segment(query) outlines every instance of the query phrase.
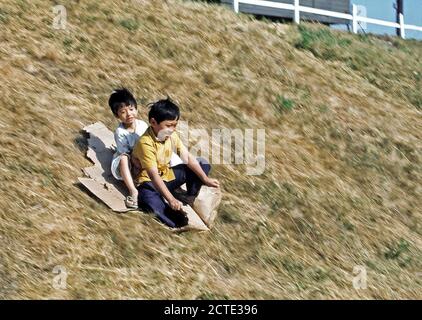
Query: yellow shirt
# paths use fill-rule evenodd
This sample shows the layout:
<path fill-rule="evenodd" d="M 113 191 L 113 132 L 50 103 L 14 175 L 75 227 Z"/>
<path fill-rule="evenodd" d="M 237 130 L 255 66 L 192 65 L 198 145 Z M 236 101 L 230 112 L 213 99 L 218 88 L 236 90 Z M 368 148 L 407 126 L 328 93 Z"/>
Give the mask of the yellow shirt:
<path fill-rule="evenodd" d="M 175 179 L 174 171 L 170 167 L 170 161 L 173 151 L 175 151 L 180 155 L 185 151 L 184 146 L 176 132 L 173 132 L 169 138 L 164 141 L 158 141 L 153 131 L 152 127 L 149 127 L 144 134 L 143 134 L 135 145 L 132 155 L 138 159 L 141 165 L 141 170 L 136 180 L 139 184 L 151 180 L 147 172 L 148 169 L 157 168 L 159 174 L 164 181 L 171 181 Z"/>

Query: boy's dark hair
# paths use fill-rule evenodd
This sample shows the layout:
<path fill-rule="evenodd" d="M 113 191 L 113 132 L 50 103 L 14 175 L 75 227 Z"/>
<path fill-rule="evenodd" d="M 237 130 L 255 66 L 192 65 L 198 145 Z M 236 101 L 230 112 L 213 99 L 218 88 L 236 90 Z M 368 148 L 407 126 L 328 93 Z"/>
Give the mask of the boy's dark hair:
<path fill-rule="evenodd" d="M 137 110 L 137 104 L 136 100 L 130 91 L 125 88 L 121 88 L 123 89 L 115 89 L 110 96 L 108 103 L 112 111 L 115 116 L 118 116 L 118 112 L 119 108 L 127 106 L 134 106 Z"/>
<path fill-rule="evenodd" d="M 168 99 L 163 99 L 151 104 L 150 103 L 149 119 L 154 118 L 157 122 L 158 124 L 166 120 L 178 120 L 180 117 L 180 111 L 178 106 L 168 97 L 166 98 Z"/>

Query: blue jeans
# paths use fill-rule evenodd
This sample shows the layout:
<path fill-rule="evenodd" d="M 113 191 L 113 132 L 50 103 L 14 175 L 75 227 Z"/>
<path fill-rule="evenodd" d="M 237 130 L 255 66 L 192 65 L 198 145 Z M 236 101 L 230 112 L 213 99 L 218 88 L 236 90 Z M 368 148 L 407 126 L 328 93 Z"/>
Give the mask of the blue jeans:
<path fill-rule="evenodd" d="M 180 212 L 172 210 L 164 200 L 160 193 L 157 191 L 151 182 L 143 182 L 138 188 L 139 193 L 138 197 L 138 201 L 144 210 L 151 211 L 156 215 L 158 219 L 170 227 L 174 228 L 183 226 L 187 224 L 187 218 Z M 185 164 L 181 164 L 172 168 L 175 176 L 174 180 L 168 182 L 164 181 L 164 182 L 171 193 L 177 188 L 186 183 L 187 193 L 188 195 L 197 196 L 203 183 L 195 173 Z M 211 169 L 211 165 L 203 158 L 197 158 L 198 161 L 203 171 L 208 175 Z"/>

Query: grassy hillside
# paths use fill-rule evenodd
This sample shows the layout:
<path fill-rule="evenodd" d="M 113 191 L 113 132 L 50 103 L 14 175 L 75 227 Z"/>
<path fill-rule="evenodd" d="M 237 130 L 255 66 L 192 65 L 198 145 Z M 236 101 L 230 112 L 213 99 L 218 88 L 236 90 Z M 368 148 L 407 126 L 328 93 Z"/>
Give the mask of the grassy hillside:
<path fill-rule="evenodd" d="M 259 298 L 365 298 L 422 298 L 422 42 L 352 35 L 309 24 L 298 26 L 256 20 L 219 5 L 179 0 L 155 1 L 87 1 L 59 1 L 67 8 L 68 22 L 66 31 L 52 29 L 54 0 L 5 0 L 0 3 L 0 160 L 0 298 Z M 183 118 L 194 128 L 266 128 L 266 171 L 260 176 L 247 176 L 243 165 L 215 165 L 212 175 L 221 181 L 224 197 L 214 230 L 206 234 L 188 233 L 176 235 L 165 230 L 149 215 L 141 213 L 115 214 L 76 184 L 82 168 L 91 165 L 85 157 L 86 139 L 79 130 L 85 125 L 100 120 L 113 130 L 117 124 L 107 106 L 107 99 L 113 88 L 122 85 L 130 87 L 138 99 L 141 118 L 146 119 L 146 103 L 170 94 L 181 105 Z M 352 284 L 354 266 L 365 266 L 368 275 L 367 290 L 355 290 Z M 66 289 L 54 289 L 55 266 L 63 266 L 68 272 Z"/>

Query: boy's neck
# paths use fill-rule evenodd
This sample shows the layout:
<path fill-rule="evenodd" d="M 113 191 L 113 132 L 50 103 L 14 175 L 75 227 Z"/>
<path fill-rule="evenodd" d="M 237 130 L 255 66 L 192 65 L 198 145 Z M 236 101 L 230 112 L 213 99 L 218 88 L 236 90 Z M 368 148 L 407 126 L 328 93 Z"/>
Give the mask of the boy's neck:
<path fill-rule="evenodd" d="M 152 126 L 150 124 L 150 128 L 153 133 L 156 138 L 157 136 L 157 134 Z"/>
<path fill-rule="evenodd" d="M 131 125 L 127 125 L 124 123 L 122 123 L 124 127 L 126 130 L 131 130 L 129 129 L 134 130 L 136 130 L 136 119 Z"/>

